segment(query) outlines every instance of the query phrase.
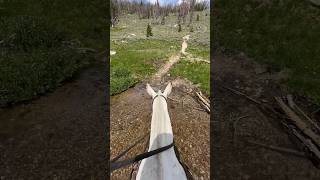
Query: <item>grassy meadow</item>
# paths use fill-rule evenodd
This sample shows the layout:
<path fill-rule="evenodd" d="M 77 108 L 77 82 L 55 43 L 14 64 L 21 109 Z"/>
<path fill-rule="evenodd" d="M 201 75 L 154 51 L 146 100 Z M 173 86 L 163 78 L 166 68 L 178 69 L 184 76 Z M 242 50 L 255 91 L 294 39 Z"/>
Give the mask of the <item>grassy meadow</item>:
<path fill-rule="evenodd" d="M 209 60 L 210 48 L 209 32 L 210 22 L 210 15 L 209 10 L 199 12 L 195 12 L 192 26 L 193 31 L 185 25 L 182 25 L 182 31 L 178 33 L 178 28 L 176 25 L 177 18 L 174 14 L 170 14 L 165 20 L 165 24 L 152 24 L 152 19 L 139 19 L 137 14 L 126 14 L 121 16 L 118 24 L 110 29 L 111 42 L 110 47 L 111 51 L 116 51 L 115 55 L 110 56 L 111 75 L 110 84 L 110 94 L 114 95 L 122 92 L 144 79 L 148 78 L 153 74 L 174 54 L 178 53 L 181 49 L 182 37 L 189 34 L 191 39 L 188 42 L 188 47 L 186 51 L 196 57 L 200 57 Z M 188 63 L 186 58 L 174 65 L 169 73 L 175 77 L 181 76 L 188 79 L 194 83 L 199 85 L 208 95 L 210 82 L 209 75 L 210 64 L 202 63 Z M 151 24 L 153 36 L 146 38 L 146 31 L 148 23 Z M 198 13 L 200 17 L 199 21 L 195 21 Z M 194 77 L 192 73 L 198 73 Z M 204 67 L 207 70 L 203 71 Z"/>
<path fill-rule="evenodd" d="M 73 76 L 77 71 L 93 62 L 93 53 L 83 51 L 81 48 L 89 48 L 98 51 L 105 49 L 107 36 L 106 30 L 108 26 L 106 22 L 106 2 L 99 0 L 90 1 L 80 0 L 63 0 L 47 1 L 26 0 L 24 1 L 0 1 L 0 106 L 5 106 L 9 104 L 31 99 L 38 95 L 54 89 L 63 81 Z"/>
<path fill-rule="evenodd" d="M 285 69 L 289 69 L 291 73 L 287 83 L 290 89 L 296 93 L 310 97 L 318 104 L 320 104 L 320 8 L 313 6 L 309 1 L 285 0 L 287 1 L 271 0 L 266 2 L 249 0 L 244 1 L 230 0 L 219 0 L 214 2 L 214 25 L 214 41 L 220 46 L 230 49 L 242 51 L 256 60 L 269 65 L 278 71 Z"/>

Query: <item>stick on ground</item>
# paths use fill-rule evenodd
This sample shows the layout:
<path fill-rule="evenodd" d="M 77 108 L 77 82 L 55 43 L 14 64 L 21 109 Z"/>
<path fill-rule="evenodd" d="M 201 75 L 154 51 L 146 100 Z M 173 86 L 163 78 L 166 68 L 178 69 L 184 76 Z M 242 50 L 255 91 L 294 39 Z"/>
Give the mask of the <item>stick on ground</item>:
<path fill-rule="evenodd" d="M 291 149 L 281 147 L 277 147 L 272 145 L 268 145 L 254 141 L 247 141 L 248 143 L 256 145 L 269 149 L 282 153 L 285 153 L 294 155 L 300 157 L 306 157 L 306 155 L 302 152 L 301 152 Z"/>

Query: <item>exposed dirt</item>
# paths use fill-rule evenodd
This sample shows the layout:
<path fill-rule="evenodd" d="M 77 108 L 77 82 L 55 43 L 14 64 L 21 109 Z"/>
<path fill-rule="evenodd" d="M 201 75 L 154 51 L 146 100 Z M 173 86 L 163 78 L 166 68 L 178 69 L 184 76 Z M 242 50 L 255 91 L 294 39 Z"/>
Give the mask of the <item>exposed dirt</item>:
<path fill-rule="evenodd" d="M 0 132 L 0 179 L 3 180 L 33 179 L 37 180 L 44 179 L 106 179 L 105 167 L 107 163 L 106 154 L 106 133 L 107 107 L 106 100 L 107 96 L 106 89 L 106 65 L 98 65 L 84 70 L 76 79 L 66 83 L 53 92 L 25 104 L 16 105 L 9 108 L 0 109 L 0 121 L 1 125 Z"/>
<path fill-rule="evenodd" d="M 209 179 L 209 160 L 210 156 L 209 141 L 209 113 L 192 108 L 193 107 L 201 108 L 196 99 L 184 92 L 191 87 L 186 87 L 185 83 L 173 83 L 173 89 L 168 100 L 169 112 L 173 129 L 175 142 L 181 159 L 190 169 L 195 179 Z M 111 114 L 110 139 L 111 159 L 118 155 L 146 133 L 150 131 L 150 127 L 152 110 L 152 100 L 145 90 L 145 83 L 136 86 L 118 95 L 111 97 Z M 133 166 L 131 165 L 115 171 L 111 174 L 112 179 L 129 179 Z M 148 137 L 128 152 L 123 158 L 125 159 L 144 152 L 148 145 L 147 141 Z M 166 84 L 163 84 L 162 87 L 153 87 L 164 89 Z M 183 81 L 184 80 L 180 80 L 176 82 Z"/>
<path fill-rule="evenodd" d="M 154 83 L 158 83 L 158 84 L 160 83 L 163 76 L 169 71 L 172 66 L 180 60 L 180 53 L 178 54 L 172 55 L 166 63 L 159 69 L 157 73 L 155 73 L 151 79 L 153 80 L 150 80 Z"/>
<path fill-rule="evenodd" d="M 284 79 L 280 77 L 275 73 L 271 72 L 268 67 L 258 65 L 248 58 L 243 54 L 228 56 L 217 53 L 212 58 L 213 68 L 211 72 L 211 77 L 213 81 L 213 97 L 214 107 L 212 108 L 213 112 L 211 139 L 213 141 L 211 154 L 213 157 L 213 175 L 214 179 L 225 180 L 237 179 L 268 180 L 274 179 L 279 180 L 285 179 L 300 180 L 315 180 L 320 178 L 320 170 L 315 167 L 310 160 L 303 157 L 298 157 L 290 154 L 278 152 L 245 142 L 245 140 L 253 140 L 260 143 L 300 151 L 297 145 L 293 140 L 280 125 L 280 119 L 275 119 L 263 113 L 255 104 L 240 96 L 232 93 L 221 87 L 226 86 L 235 89 L 267 104 L 274 105 L 274 96 L 286 94 L 287 89 L 275 80 Z M 305 108 L 309 106 L 308 101 L 298 98 L 298 102 Z"/>

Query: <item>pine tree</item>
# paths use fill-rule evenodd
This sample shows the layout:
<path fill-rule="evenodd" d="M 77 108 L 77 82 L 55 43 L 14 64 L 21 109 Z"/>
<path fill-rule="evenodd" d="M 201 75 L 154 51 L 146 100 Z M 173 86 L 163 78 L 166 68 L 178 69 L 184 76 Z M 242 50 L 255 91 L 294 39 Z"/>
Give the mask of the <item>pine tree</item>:
<path fill-rule="evenodd" d="M 152 31 L 152 29 L 149 23 L 147 27 L 147 32 L 146 36 L 149 37 L 149 36 L 153 36 Z"/>
<path fill-rule="evenodd" d="M 182 30 L 181 26 L 182 25 L 178 24 L 178 32 L 181 32 Z"/>

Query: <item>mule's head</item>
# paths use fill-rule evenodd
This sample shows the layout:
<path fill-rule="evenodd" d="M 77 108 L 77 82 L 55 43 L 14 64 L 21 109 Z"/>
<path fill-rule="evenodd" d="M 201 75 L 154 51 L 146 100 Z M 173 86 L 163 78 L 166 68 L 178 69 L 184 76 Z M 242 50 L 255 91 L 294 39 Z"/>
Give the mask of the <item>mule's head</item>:
<path fill-rule="evenodd" d="M 146 85 L 146 89 L 149 95 L 153 98 L 155 98 L 157 96 L 165 96 L 163 97 L 167 98 L 171 92 L 172 88 L 172 86 L 171 81 L 166 87 L 164 91 L 162 93 L 161 90 L 158 90 L 158 92 L 155 92 L 152 87 L 148 84 Z"/>

